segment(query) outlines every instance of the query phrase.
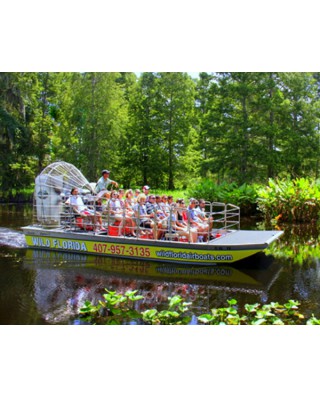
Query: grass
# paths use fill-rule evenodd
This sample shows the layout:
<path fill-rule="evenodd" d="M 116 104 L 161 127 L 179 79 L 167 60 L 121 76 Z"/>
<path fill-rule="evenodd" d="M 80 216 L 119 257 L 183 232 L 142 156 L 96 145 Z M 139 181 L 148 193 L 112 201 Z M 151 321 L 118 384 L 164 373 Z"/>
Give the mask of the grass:
<path fill-rule="evenodd" d="M 173 190 L 175 191 L 160 189 L 153 189 L 155 190 L 151 190 L 151 193 L 155 195 L 168 195 L 166 196 L 172 195 L 174 199 L 175 202 L 177 200 L 175 199 L 181 198 L 187 201 L 190 198 L 187 190 Z"/>

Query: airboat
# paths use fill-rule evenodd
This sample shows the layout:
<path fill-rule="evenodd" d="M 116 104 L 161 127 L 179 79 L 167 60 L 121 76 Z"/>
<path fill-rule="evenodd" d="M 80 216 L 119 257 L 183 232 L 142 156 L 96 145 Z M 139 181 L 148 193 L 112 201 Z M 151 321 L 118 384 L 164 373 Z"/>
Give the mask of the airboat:
<path fill-rule="evenodd" d="M 98 214 L 97 203 L 102 197 L 101 193 L 95 194 L 95 184 L 88 181 L 81 171 L 71 164 L 60 161 L 49 165 L 36 177 L 35 182 L 32 225 L 22 227 L 29 248 L 81 254 L 90 254 L 106 257 L 113 257 L 162 262 L 168 262 L 172 264 L 208 265 L 229 264 L 240 261 L 266 249 L 269 245 L 280 237 L 283 232 L 274 230 L 240 230 L 240 208 L 234 205 L 216 202 L 206 202 L 205 214 L 207 215 L 208 225 L 205 232 L 199 234 L 196 242 L 192 242 L 188 235 L 181 235 L 172 229 L 171 222 L 167 222 L 167 228 L 162 230 L 161 238 L 154 238 L 155 234 L 148 229 L 136 227 L 134 235 L 123 222 L 116 220 L 111 216 L 108 207 L 101 213 L 103 228 L 99 230 L 89 222 L 88 217 L 84 218 L 75 213 L 69 202 L 71 189 L 76 187 L 81 195 L 85 204 Z M 190 218 L 188 218 L 188 230 L 191 231 Z M 140 225 L 139 219 L 135 219 L 135 224 Z"/>

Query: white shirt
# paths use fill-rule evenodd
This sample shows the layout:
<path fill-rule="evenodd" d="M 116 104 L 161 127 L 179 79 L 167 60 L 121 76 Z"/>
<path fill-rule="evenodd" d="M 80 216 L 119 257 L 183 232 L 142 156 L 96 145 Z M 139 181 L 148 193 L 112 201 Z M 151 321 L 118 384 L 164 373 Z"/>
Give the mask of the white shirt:
<path fill-rule="evenodd" d="M 114 199 L 116 200 L 111 199 L 109 202 L 109 207 L 113 210 L 118 212 L 122 210 L 122 208 L 121 201 L 118 199 Z"/>
<path fill-rule="evenodd" d="M 82 199 L 81 196 L 75 195 L 71 195 L 70 199 L 70 203 L 73 207 L 74 205 L 78 211 L 81 212 L 87 209 L 87 208 L 84 204 Z"/>

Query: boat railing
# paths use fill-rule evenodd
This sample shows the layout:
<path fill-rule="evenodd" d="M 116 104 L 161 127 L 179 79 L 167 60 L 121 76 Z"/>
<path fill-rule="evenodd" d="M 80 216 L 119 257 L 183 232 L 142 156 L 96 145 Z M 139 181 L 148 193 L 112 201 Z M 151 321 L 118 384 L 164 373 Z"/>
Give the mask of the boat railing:
<path fill-rule="evenodd" d="M 205 213 L 209 227 L 207 235 L 207 241 L 209 241 L 210 237 L 213 236 L 219 237 L 226 234 L 232 230 L 240 230 L 240 207 L 234 205 L 229 203 L 213 202 L 205 202 Z"/>
<path fill-rule="evenodd" d="M 221 225 L 220 229 L 240 229 L 240 209 L 239 207 L 229 203 L 228 204 L 220 203 L 212 203 L 213 205 L 212 216 L 213 216 L 216 223 Z M 220 206 L 224 207 L 221 211 L 213 209 Z"/>

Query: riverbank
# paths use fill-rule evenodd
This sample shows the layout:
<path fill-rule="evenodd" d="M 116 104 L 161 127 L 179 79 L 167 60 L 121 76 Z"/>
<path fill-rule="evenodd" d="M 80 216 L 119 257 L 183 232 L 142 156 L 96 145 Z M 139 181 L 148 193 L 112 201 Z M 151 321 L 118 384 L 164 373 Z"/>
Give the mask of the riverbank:
<path fill-rule="evenodd" d="M 30 194 L 20 193 L 13 196 L 12 195 L 5 197 L 4 198 L 1 194 L 0 197 L 0 204 L 28 204 L 32 203 L 33 199 L 33 195 L 32 193 Z"/>

